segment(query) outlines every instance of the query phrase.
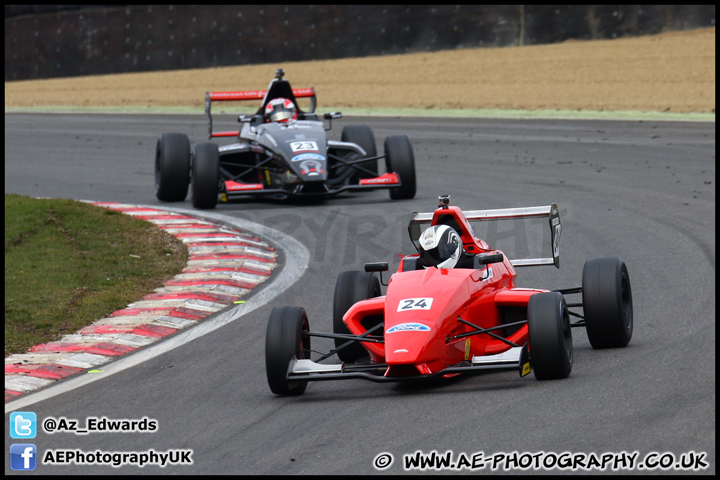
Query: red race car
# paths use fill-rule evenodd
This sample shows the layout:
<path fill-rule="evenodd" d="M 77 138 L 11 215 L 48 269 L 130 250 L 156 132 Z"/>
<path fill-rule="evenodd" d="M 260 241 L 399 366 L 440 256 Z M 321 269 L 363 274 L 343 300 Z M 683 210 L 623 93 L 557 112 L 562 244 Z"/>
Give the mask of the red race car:
<path fill-rule="evenodd" d="M 266 373 L 271 392 L 280 395 L 298 395 L 304 392 L 309 381 L 363 379 L 379 382 L 415 381 L 498 370 L 514 370 L 525 377 L 532 369 L 537 380 L 565 378 L 570 374 L 573 362 L 571 327 L 585 327 L 592 348 L 624 347 L 630 342 L 633 330 L 632 292 L 627 267 L 620 257 L 593 258 L 585 262 L 580 287 L 551 291 L 540 289 L 516 288 L 516 266 L 559 265 L 559 240 L 561 225 L 557 206 L 465 211 L 450 205 L 449 195 L 439 196 L 439 207 L 433 213 L 413 213 L 408 230 L 418 253 L 403 257 L 396 273 L 391 276 L 384 296 L 381 290 L 382 272 L 388 270 L 387 262 L 365 264 L 365 271 L 347 271 L 340 274 L 335 287 L 333 311 L 333 333 L 311 332 L 305 310 L 299 307 L 275 307 L 270 314 L 266 338 Z M 490 224 L 500 220 L 541 222 L 550 227 L 549 241 L 552 257 L 511 259 L 476 236 L 473 225 Z M 311 337 L 333 338 L 335 348 L 311 360 Z M 566 303 L 565 295 L 582 294 L 581 303 Z M 341 362 L 324 362 L 336 354 Z M 569 311 L 571 307 L 582 308 L 583 314 Z M 571 315 L 580 318 L 575 324 L 570 322 Z"/>

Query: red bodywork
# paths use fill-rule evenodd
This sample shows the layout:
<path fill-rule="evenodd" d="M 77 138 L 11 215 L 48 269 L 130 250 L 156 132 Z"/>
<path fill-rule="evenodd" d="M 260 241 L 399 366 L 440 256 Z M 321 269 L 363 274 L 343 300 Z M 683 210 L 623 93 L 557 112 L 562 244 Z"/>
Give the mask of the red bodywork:
<path fill-rule="evenodd" d="M 384 343 L 363 343 L 374 363 L 387 364 L 386 377 L 432 374 L 472 358 L 502 353 L 510 349 L 511 345 L 490 335 L 476 335 L 454 338 L 478 330 L 458 320 L 463 320 L 483 329 L 487 329 L 527 318 L 527 307 L 530 296 L 547 290 L 515 288 L 516 271 L 508 258 L 503 255 L 503 261 L 486 265 L 478 269 L 468 268 L 440 269 L 434 268 L 403 270 L 417 255 L 404 257 L 397 272 L 390 277 L 386 295 L 358 302 L 347 311 L 343 320 L 352 334 L 363 335 L 380 316 L 384 323 Z M 492 249 L 483 241 L 475 237 L 462 211 L 458 207 L 450 206 L 435 210 L 431 225 L 443 223 L 452 225 L 460 233 L 466 252 L 477 254 L 496 254 L 501 252 Z M 492 331 L 520 347 L 528 341 L 528 327 L 526 323 L 518 327 Z"/>

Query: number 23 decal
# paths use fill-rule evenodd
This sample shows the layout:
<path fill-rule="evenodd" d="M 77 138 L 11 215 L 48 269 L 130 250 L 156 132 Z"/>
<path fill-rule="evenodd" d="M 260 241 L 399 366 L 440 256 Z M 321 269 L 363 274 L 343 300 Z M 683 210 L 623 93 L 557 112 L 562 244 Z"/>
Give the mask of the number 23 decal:
<path fill-rule="evenodd" d="M 316 142 L 312 141 L 302 141 L 298 142 L 294 142 L 290 143 L 291 148 L 293 152 L 310 151 L 318 151 L 318 147 Z"/>
<path fill-rule="evenodd" d="M 434 298 L 411 298 L 409 299 L 404 299 L 399 302 L 398 308 L 398 312 L 404 311 L 415 310 L 430 310 Z"/>

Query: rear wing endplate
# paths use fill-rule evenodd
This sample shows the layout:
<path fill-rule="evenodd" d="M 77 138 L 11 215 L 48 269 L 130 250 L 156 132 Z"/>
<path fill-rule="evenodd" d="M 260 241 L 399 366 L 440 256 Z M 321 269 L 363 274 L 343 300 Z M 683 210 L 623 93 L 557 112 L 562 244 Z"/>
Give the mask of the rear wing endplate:
<path fill-rule="evenodd" d="M 550 257 L 536 258 L 525 258 L 511 259 L 511 263 L 515 266 L 529 266 L 554 265 L 559 269 L 559 242 L 561 227 L 558 208 L 556 204 L 545 206 L 484 210 L 462 211 L 464 216 L 472 226 L 472 221 L 481 221 L 511 219 L 529 219 L 547 217 L 551 233 L 550 246 L 552 251 Z M 422 213 L 414 212 L 411 217 L 409 228 L 410 237 L 415 247 L 419 247 L 418 239 L 424 230 L 431 225 L 434 213 Z M 475 234 L 471 231 L 472 236 L 477 238 Z"/>
<path fill-rule="evenodd" d="M 208 121 L 208 128 L 209 138 L 222 137 L 233 137 L 238 135 L 240 131 L 213 132 L 212 124 L 211 107 L 212 102 L 227 101 L 264 100 L 268 90 L 256 90 L 254 91 L 218 92 L 206 92 L 205 103 L 205 111 Z M 295 98 L 310 98 L 310 108 L 308 113 L 314 113 L 316 106 L 316 95 L 313 87 L 302 89 L 291 89 Z"/>

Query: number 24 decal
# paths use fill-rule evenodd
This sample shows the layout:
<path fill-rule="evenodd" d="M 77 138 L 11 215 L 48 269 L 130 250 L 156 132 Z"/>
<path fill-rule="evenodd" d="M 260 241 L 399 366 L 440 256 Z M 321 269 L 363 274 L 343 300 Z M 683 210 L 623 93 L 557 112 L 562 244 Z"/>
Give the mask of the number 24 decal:
<path fill-rule="evenodd" d="M 398 312 L 412 310 L 430 310 L 434 298 L 411 298 L 401 300 L 398 306 Z"/>

